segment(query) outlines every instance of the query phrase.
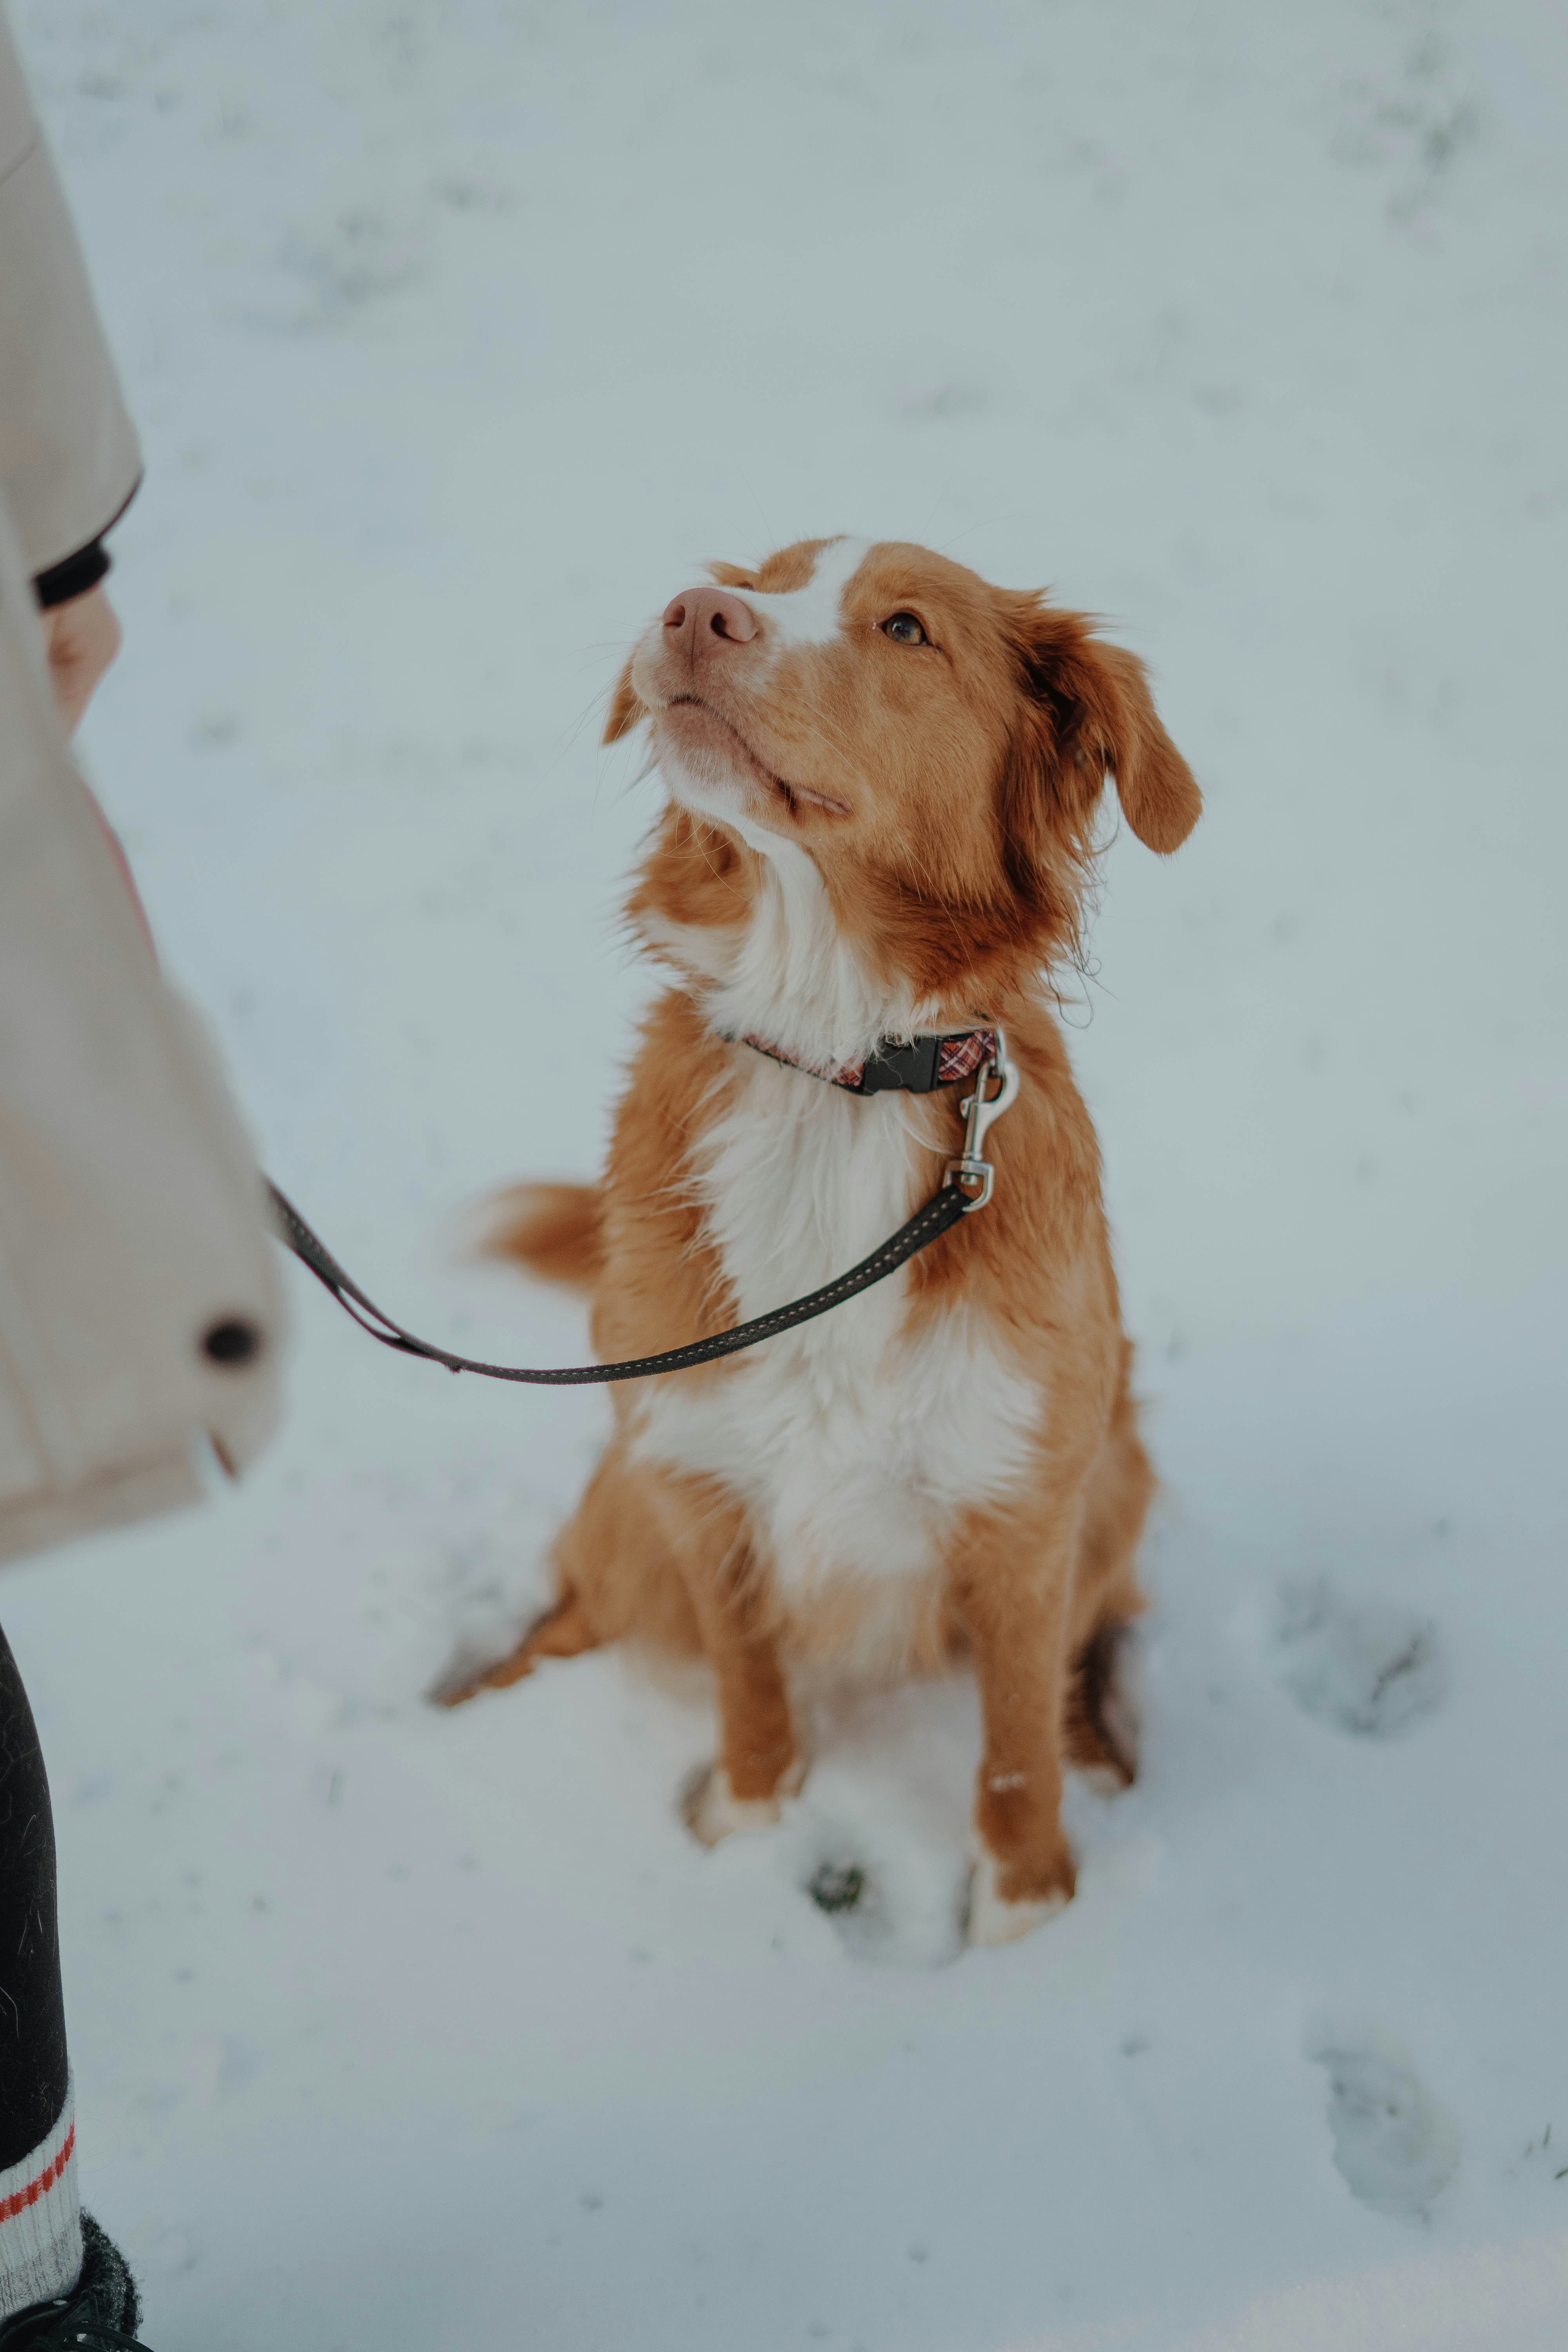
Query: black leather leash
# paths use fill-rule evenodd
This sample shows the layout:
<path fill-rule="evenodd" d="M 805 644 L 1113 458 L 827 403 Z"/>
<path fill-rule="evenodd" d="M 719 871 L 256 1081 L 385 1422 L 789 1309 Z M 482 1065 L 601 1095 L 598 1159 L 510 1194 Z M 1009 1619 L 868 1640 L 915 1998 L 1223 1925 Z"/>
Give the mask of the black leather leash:
<path fill-rule="evenodd" d="M 280 1238 L 368 1335 L 396 1351 L 492 1379 L 537 1385 L 595 1384 L 641 1378 L 692 1368 L 750 1347 L 830 1310 L 890 1275 L 991 1198 L 994 1171 L 981 1150 L 986 1128 L 1013 1101 L 1017 1087 L 1016 1071 L 1006 1059 L 1005 1041 L 997 1031 L 994 1055 L 976 1075 L 974 1092 L 960 1105 L 967 1121 L 963 1153 L 947 1163 L 942 1187 L 910 1220 L 867 1258 L 828 1285 L 784 1307 L 682 1348 L 613 1364 L 546 1369 L 502 1366 L 468 1359 L 416 1337 L 380 1309 L 356 1284 L 277 1185 L 266 1181 Z M 986 1094 L 992 1076 L 1000 1082 L 995 1095 Z"/>
<path fill-rule="evenodd" d="M 955 1184 L 945 1186 L 869 1257 L 829 1285 L 792 1304 L 700 1341 L 645 1358 L 606 1365 L 537 1370 L 490 1364 L 452 1353 L 409 1333 L 369 1300 L 277 1187 L 268 1184 L 282 1240 L 369 1335 L 394 1349 L 442 1364 L 454 1372 L 468 1371 L 494 1379 L 531 1384 L 558 1385 L 610 1382 L 689 1369 L 746 1348 L 826 1312 L 889 1275 L 966 1215 L 971 1204 Z"/>

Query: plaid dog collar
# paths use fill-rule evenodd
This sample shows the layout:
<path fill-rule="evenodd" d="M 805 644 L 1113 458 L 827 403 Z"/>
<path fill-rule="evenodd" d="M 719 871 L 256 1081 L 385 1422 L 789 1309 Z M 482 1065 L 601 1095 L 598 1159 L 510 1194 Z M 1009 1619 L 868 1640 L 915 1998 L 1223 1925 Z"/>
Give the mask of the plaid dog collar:
<path fill-rule="evenodd" d="M 997 1055 L 997 1041 L 994 1030 L 978 1029 L 948 1034 L 919 1037 L 910 1042 L 883 1036 L 871 1055 L 826 1072 L 815 1069 L 754 1034 L 743 1034 L 738 1041 L 783 1065 L 799 1069 L 861 1097 L 896 1089 L 922 1095 L 968 1078 Z"/>

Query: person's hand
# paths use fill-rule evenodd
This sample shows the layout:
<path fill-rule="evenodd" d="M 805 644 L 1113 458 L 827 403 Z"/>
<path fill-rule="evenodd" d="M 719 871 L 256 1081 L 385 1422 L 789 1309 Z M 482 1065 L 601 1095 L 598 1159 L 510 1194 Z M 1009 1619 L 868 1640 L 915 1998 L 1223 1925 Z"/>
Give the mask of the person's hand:
<path fill-rule="evenodd" d="M 40 613 L 54 696 L 68 733 L 73 733 L 101 678 L 121 649 L 121 625 L 100 584 L 80 595 Z M 151 928 L 120 839 L 109 824 L 90 791 L 89 800 L 150 944 L 153 945 Z"/>
<path fill-rule="evenodd" d="M 55 698 L 68 735 L 74 732 L 95 690 L 121 647 L 121 625 L 103 587 L 100 585 L 40 614 Z"/>

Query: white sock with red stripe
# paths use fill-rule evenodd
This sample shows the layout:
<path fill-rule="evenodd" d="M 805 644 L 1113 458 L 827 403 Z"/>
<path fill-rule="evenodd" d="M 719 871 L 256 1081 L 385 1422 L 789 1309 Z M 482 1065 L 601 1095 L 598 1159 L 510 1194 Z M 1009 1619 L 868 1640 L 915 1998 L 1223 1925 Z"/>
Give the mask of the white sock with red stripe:
<path fill-rule="evenodd" d="M 0 2173 L 0 2321 L 30 2306 L 67 2294 L 77 2283 L 82 2264 L 82 2242 L 75 2158 L 74 2095 L 68 2086 L 64 2108 L 53 2129 L 27 2158 Z"/>

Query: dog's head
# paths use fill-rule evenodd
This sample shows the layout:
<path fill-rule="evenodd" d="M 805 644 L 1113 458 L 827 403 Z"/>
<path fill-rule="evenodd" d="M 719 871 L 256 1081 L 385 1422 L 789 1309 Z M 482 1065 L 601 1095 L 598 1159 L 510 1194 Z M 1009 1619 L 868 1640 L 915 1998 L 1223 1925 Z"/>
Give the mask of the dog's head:
<path fill-rule="evenodd" d="M 644 908 L 679 929 L 731 926 L 773 870 L 816 870 L 837 940 L 849 945 L 892 1000 L 950 1011 L 967 1000 L 985 1010 L 1074 948 L 1103 786 L 1112 777 L 1126 822 L 1149 847 L 1166 854 L 1183 843 L 1201 811 L 1199 789 L 1156 715 L 1139 660 L 1099 640 L 1089 622 L 1034 594 L 1003 592 L 941 555 L 910 544 L 838 539 L 796 542 L 752 570 L 714 564 L 710 582 L 681 590 L 638 642 L 616 687 L 605 740 L 613 741 L 644 720 L 672 802 L 640 887 Z"/>

